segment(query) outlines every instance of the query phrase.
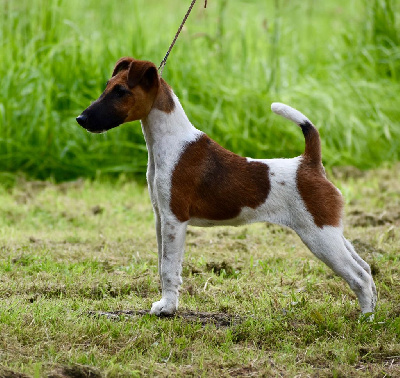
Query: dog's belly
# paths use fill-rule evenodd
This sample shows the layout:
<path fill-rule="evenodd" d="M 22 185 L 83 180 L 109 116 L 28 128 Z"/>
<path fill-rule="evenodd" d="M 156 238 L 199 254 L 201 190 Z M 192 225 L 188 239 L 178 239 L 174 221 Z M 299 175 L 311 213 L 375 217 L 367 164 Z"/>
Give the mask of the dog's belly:
<path fill-rule="evenodd" d="M 278 200 L 280 201 L 268 200 L 262 205 L 255 209 L 244 207 L 238 216 L 234 218 L 222 220 L 217 220 L 198 218 L 193 217 L 189 220 L 188 224 L 192 226 L 201 227 L 224 226 L 237 226 L 260 222 L 267 222 L 277 224 L 294 228 L 299 223 L 309 220 L 310 216 L 300 202 L 292 201 L 294 197 L 297 197 L 295 193 L 287 196 L 282 196 L 282 191 Z"/>
<path fill-rule="evenodd" d="M 188 224 L 192 226 L 202 227 L 223 226 L 239 226 L 245 224 L 265 221 L 262 216 L 262 220 L 254 215 L 256 215 L 256 209 L 248 208 L 243 208 L 238 216 L 234 218 L 223 220 L 217 220 L 197 218 L 194 217 L 190 219 Z"/>

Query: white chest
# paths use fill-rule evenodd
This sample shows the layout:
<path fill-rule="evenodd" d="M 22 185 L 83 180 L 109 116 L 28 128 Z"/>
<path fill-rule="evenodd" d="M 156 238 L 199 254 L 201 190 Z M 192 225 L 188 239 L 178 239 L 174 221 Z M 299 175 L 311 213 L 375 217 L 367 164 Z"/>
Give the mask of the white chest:
<path fill-rule="evenodd" d="M 188 119 L 176 96 L 174 94 L 175 110 L 169 114 L 156 109 L 152 110 L 148 117 L 142 121 L 142 128 L 148 151 L 148 163 L 147 178 L 149 186 L 150 194 L 153 204 L 163 201 L 169 201 L 170 195 L 172 174 L 175 167 L 187 145 L 200 137 L 203 133 L 192 125 Z"/>

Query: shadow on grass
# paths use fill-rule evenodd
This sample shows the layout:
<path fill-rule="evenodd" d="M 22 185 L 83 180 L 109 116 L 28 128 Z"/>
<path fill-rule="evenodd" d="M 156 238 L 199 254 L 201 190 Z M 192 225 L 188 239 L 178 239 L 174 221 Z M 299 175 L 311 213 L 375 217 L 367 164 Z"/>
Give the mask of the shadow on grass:
<path fill-rule="evenodd" d="M 212 313 L 188 311 L 178 311 L 174 316 L 160 316 L 164 319 L 181 319 L 188 322 L 199 323 L 204 326 L 208 324 L 213 324 L 217 327 L 228 327 L 237 325 L 243 322 L 246 319 L 236 315 L 231 315 L 223 313 Z M 95 317 L 106 317 L 113 320 L 118 321 L 128 318 L 132 318 L 149 315 L 151 313 L 147 310 L 128 310 L 126 311 L 113 311 L 109 312 L 97 311 L 89 311 L 87 315 Z"/>

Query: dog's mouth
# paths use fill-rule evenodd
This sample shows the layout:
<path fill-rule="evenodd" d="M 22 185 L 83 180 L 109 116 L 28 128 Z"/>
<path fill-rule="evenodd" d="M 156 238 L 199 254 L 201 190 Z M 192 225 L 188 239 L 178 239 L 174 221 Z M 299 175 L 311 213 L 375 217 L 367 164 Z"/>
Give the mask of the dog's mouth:
<path fill-rule="evenodd" d="M 106 132 L 109 130 L 94 130 L 86 129 L 87 131 L 88 132 L 96 134 L 101 134 Z"/>
<path fill-rule="evenodd" d="M 105 133 L 110 130 L 119 126 L 121 124 L 117 124 L 117 125 L 105 127 L 97 127 L 95 128 L 88 126 L 87 127 L 83 126 L 84 129 L 88 132 L 95 134 L 101 134 Z"/>
<path fill-rule="evenodd" d="M 76 118 L 77 123 L 86 130 L 91 133 L 100 134 L 107 132 L 107 131 L 120 125 L 121 124 L 120 122 L 112 125 L 102 125 L 98 122 L 89 122 L 88 116 L 83 113 L 81 115 Z"/>

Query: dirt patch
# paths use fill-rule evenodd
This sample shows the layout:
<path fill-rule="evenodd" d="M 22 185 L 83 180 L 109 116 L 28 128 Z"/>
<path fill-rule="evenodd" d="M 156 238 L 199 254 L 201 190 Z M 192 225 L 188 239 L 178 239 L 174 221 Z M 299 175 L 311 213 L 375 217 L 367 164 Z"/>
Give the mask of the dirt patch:
<path fill-rule="evenodd" d="M 364 346 L 359 348 L 360 361 L 366 363 L 382 363 L 388 362 L 392 365 L 400 365 L 400 348 L 395 346 L 387 346 L 382 345 L 378 346 Z"/>
<path fill-rule="evenodd" d="M 16 181 L 13 186 L 15 188 L 13 195 L 16 202 L 20 204 L 25 204 L 36 197 L 39 193 L 48 188 L 54 188 L 63 193 L 67 193 L 71 189 L 79 189 L 83 188 L 85 180 L 81 179 L 74 181 L 65 182 L 60 184 L 55 184 L 49 181 L 30 181 L 25 177 L 21 175 L 16 178 Z"/>
<path fill-rule="evenodd" d="M 104 211 L 104 207 L 100 206 L 101 205 L 97 205 L 91 208 L 91 210 L 92 214 L 95 215 L 99 215 L 103 213 Z"/>
<path fill-rule="evenodd" d="M 363 242 L 358 239 L 354 239 L 356 240 L 352 240 L 352 243 L 357 252 L 360 256 L 364 258 L 369 255 L 369 262 L 371 270 L 371 272 L 373 276 L 377 276 L 380 272 L 380 270 L 379 266 L 373 258 L 375 254 L 376 255 L 379 254 L 380 255 L 384 255 L 385 251 L 379 248 L 377 248 L 367 243 Z"/>
<path fill-rule="evenodd" d="M 52 371 L 46 376 L 49 378 L 100 378 L 104 376 L 96 369 L 90 366 L 77 364 L 70 366 L 64 366 L 58 367 Z"/>
<path fill-rule="evenodd" d="M 332 174 L 335 179 L 342 180 L 351 178 L 355 178 L 353 179 L 364 177 L 366 173 L 357 168 L 353 166 L 343 166 L 339 167 L 332 167 Z"/>
<path fill-rule="evenodd" d="M 374 369 L 377 370 L 377 366 L 380 367 L 381 375 L 377 375 L 375 376 L 390 377 L 398 377 L 400 373 L 400 356 L 388 356 L 371 355 L 366 359 L 362 357 L 359 363 L 355 366 L 355 370 L 362 372 L 367 372 L 371 373 Z"/>
<path fill-rule="evenodd" d="M 182 276 L 184 277 L 188 277 L 192 275 L 201 274 L 204 272 L 199 268 L 198 268 L 193 265 L 189 263 L 184 263 L 183 265 L 182 272 Z"/>
<path fill-rule="evenodd" d="M 188 322 L 196 323 L 200 323 L 204 326 L 208 324 L 213 324 L 217 327 L 228 327 L 236 325 L 243 322 L 245 319 L 237 315 L 231 315 L 223 313 L 212 313 L 188 311 L 179 311 L 173 316 L 163 316 L 164 319 L 182 319 Z M 149 310 L 128 310 L 126 311 L 113 311 L 109 312 L 95 311 L 89 311 L 88 316 L 100 317 L 104 316 L 110 319 L 118 321 L 128 318 L 133 318 L 135 317 L 149 315 Z"/>
<path fill-rule="evenodd" d="M 394 224 L 400 221 L 400 211 L 396 209 L 392 211 L 386 211 L 378 213 L 366 213 L 362 211 L 358 210 L 354 210 L 348 213 L 348 217 L 350 224 L 354 227 L 364 227 L 362 228 Z"/>
<path fill-rule="evenodd" d="M 241 268 L 232 266 L 229 262 L 225 261 L 219 262 L 211 261 L 206 264 L 205 268 L 205 272 L 211 272 L 218 276 L 222 274 L 226 277 L 234 277 L 240 272 Z M 182 275 L 185 277 L 192 275 L 205 273 L 201 269 L 194 266 L 190 264 L 183 264 L 183 270 Z"/>
<path fill-rule="evenodd" d="M 231 377 L 255 377 L 259 376 L 259 374 L 258 369 L 255 368 L 251 366 L 241 366 L 243 367 L 229 369 L 228 372 Z"/>
<path fill-rule="evenodd" d="M 30 376 L 24 374 L 0 367 L 0 378 L 30 378 Z"/>
<path fill-rule="evenodd" d="M 226 277 L 233 276 L 235 273 L 236 269 L 233 268 L 232 265 L 225 261 L 221 261 L 223 262 L 210 262 L 206 264 L 206 269 L 208 272 L 212 272 L 217 275 L 222 275 L 220 274 L 224 273 Z"/>
<path fill-rule="evenodd" d="M 370 244 L 364 242 L 358 239 L 355 239 L 351 241 L 353 245 L 357 252 L 361 255 L 370 255 L 379 254 L 384 255 L 385 251 Z"/>

